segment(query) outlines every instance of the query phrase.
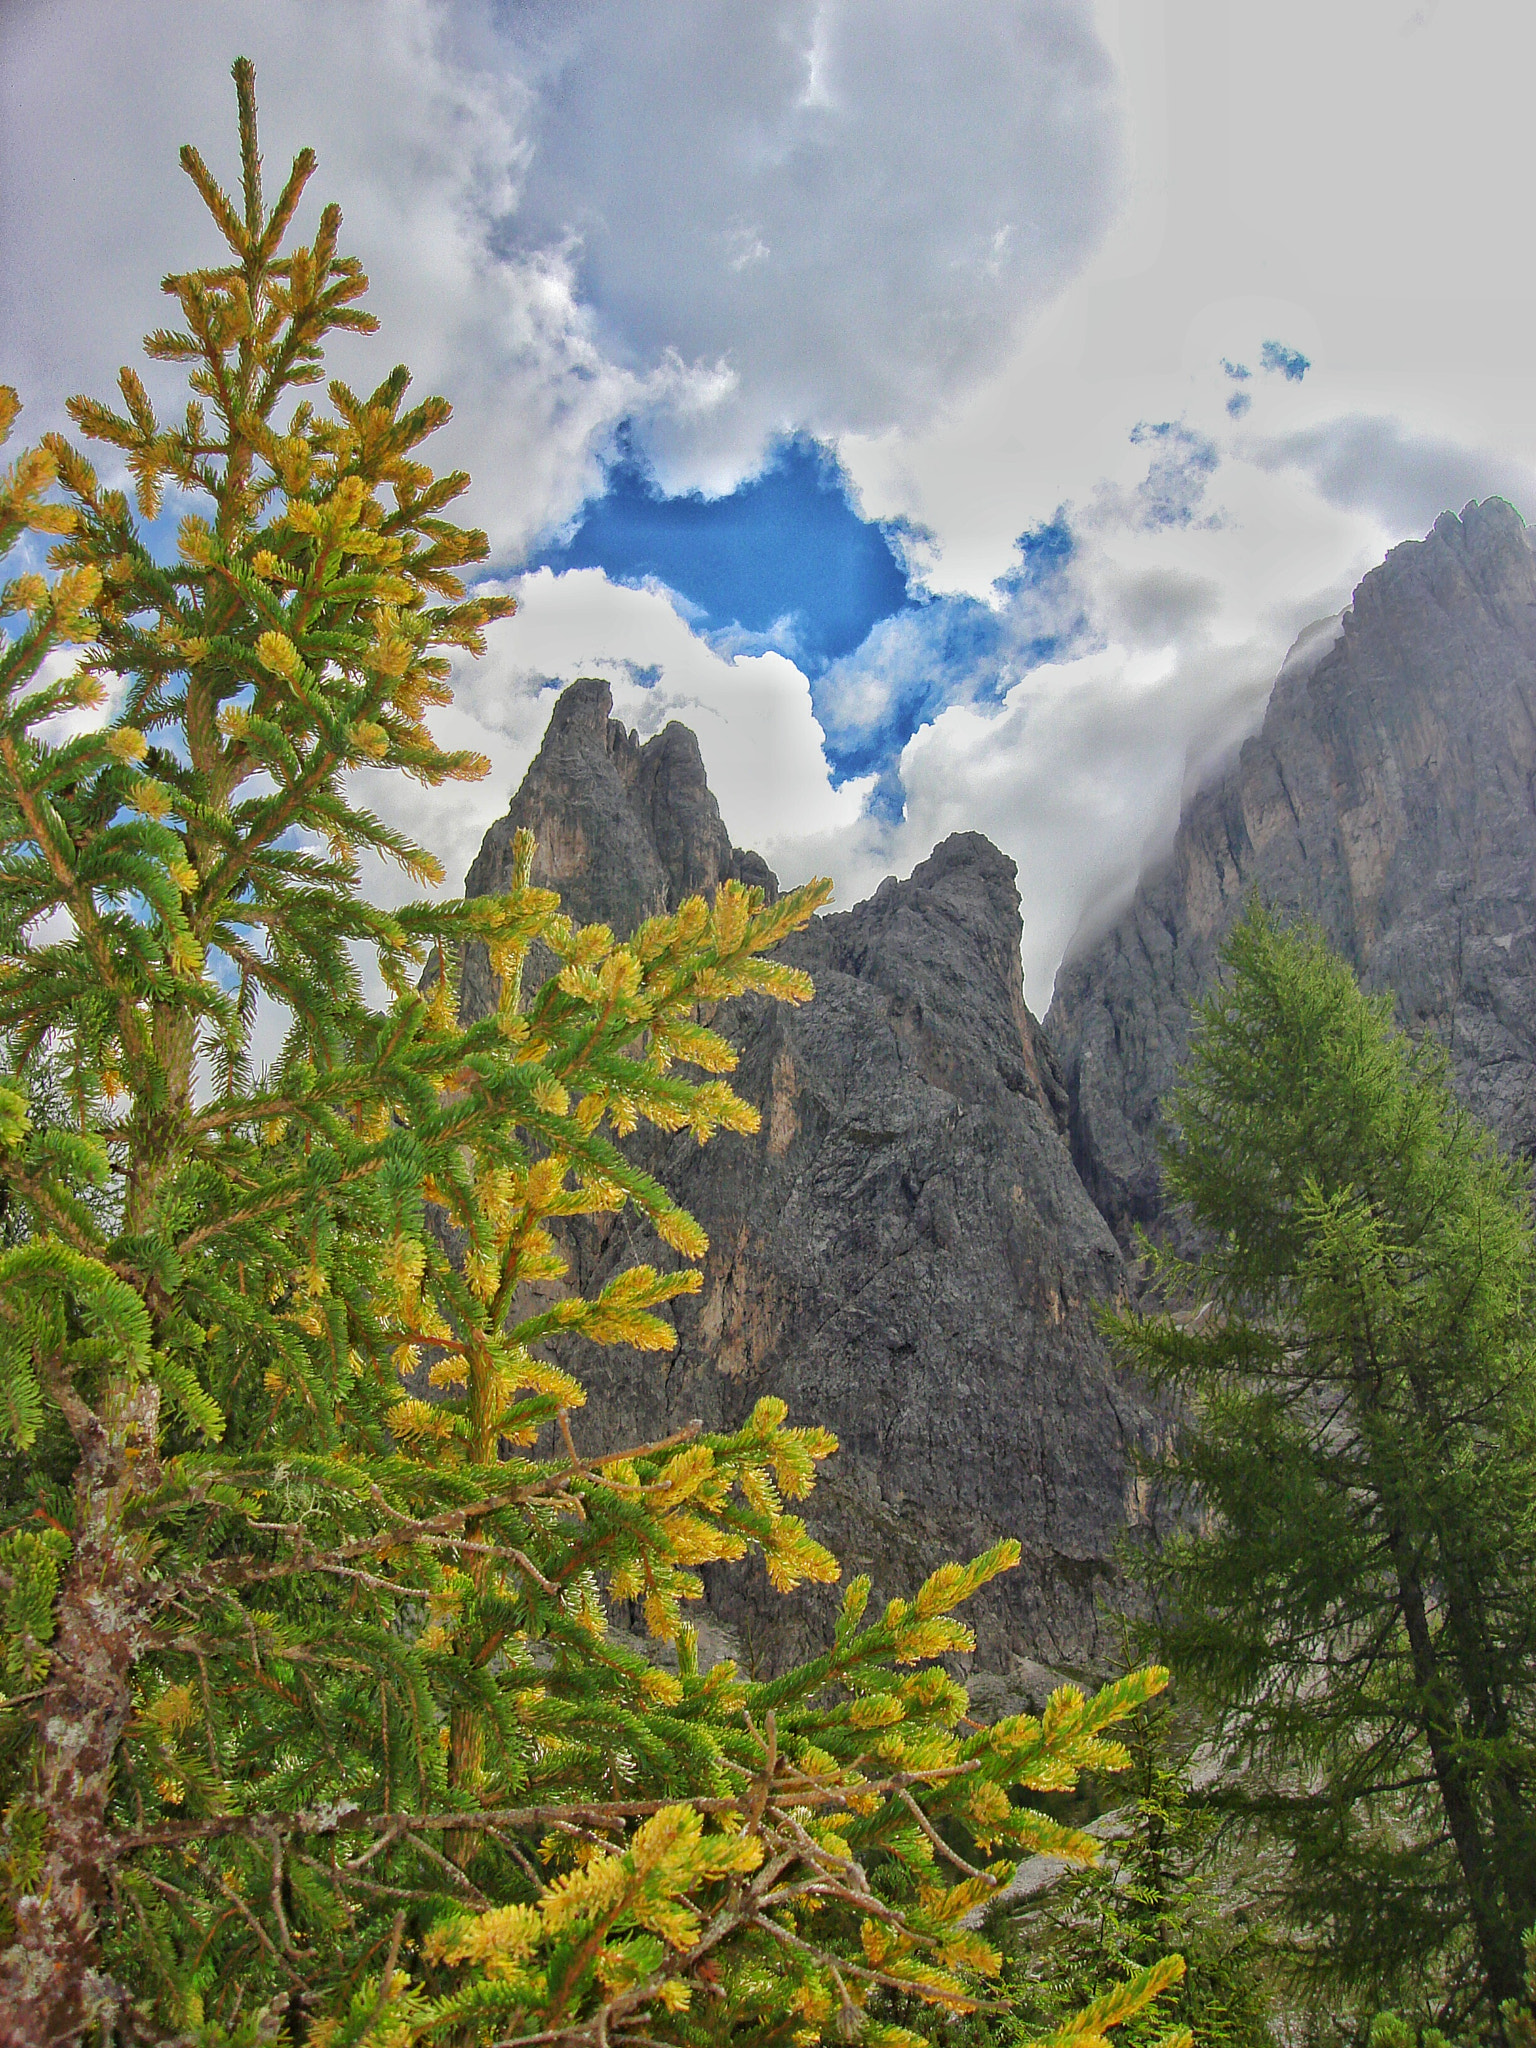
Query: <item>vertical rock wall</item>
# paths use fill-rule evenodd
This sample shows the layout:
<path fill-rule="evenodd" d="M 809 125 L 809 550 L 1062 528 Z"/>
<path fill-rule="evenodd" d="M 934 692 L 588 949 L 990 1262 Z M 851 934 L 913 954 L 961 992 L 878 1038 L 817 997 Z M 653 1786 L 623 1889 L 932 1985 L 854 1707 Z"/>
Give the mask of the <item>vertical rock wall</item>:
<path fill-rule="evenodd" d="M 1046 1024 L 1066 1081 L 1073 1157 L 1087 1188 L 1119 1234 L 1158 1217 L 1157 1114 L 1188 1046 L 1191 1003 L 1212 984 L 1219 946 L 1249 891 L 1315 919 L 1368 985 L 1394 989 L 1406 1028 L 1435 1033 L 1449 1049 L 1462 1098 L 1517 1152 L 1536 1152 L 1536 556 L 1518 514 L 1501 500 L 1444 515 L 1424 541 L 1399 546 L 1361 583 L 1332 643 L 1299 646 L 1278 678 L 1261 732 L 1245 745 L 1236 768 L 1186 808 L 1171 859 L 1144 883 L 1115 927 L 1063 966 Z"/>

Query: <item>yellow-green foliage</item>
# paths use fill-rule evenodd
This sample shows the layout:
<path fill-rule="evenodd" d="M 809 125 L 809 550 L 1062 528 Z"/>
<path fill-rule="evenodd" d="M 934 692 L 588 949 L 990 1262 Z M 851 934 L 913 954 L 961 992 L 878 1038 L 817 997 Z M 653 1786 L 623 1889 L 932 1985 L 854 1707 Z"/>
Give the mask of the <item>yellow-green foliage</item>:
<path fill-rule="evenodd" d="M 617 942 L 532 886 L 526 836 L 503 896 L 378 910 L 358 892 L 358 856 L 372 851 L 430 879 L 431 858 L 364 809 L 355 770 L 400 770 L 433 784 L 484 768 L 436 745 L 425 715 L 448 698 L 449 649 L 474 651 L 507 602 L 463 589 L 486 543 L 442 517 L 468 479 L 435 476 L 418 451 L 448 408 L 406 405 L 403 368 L 363 399 L 336 381 L 312 404 L 327 331 L 371 326 L 331 207 L 310 243 L 283 252 L 313 160 L 303 154 L 270 212 L 262 199 L 251 67 L 238 63 L 242 201 L 227 198 L 194 150 L 182 157 L 229 248 L 226 262 L 166 280 L 184 323 L 147 346 L 189 372 L 185 417 L 166 425 L 129 369 L 119 410 L 76 399 L 75 422 L 128 466 L 139 513 L 62 438 L 23 456 L 0 488 L 0 538 L 53 534 L 52 579 L 29 567 L 9 588 L 27 623 L 0 655 L 0 1495 L 1 2038 L 66 2040 L 91 2028 L 217 2044 L 293 2035 L 319 2043 L 904 2038 L 879 2012 L 887 1991 L 951 2014 L 983 2001 L 995 1954 L 962 1920 L 1033 1850 L 1091 1858 L 1093 1843 L 1021 1801 L 1125 1761 L 1109 1730 L 1163 1682 L 1155 1671 L 981 1730 L 937 1658 L 973 1647 L 955 1608 L 1018 1554 L 1004 1543 L 866 1621 L 867 1583 L 852 1584 L 827 1653 L 771 1683 L 698 1666 L 686 1613 L 704 1564 L 759 1553 L 781 1590 L 839 1572 L 794 1513 L 834 1441 L 764 1398 L 743 1426 L 591 1457 L 580 1446 L 581 1383 L 544 1352 L 552 1336 L 668 1349 L 668 1302 L 698 1288 L 705 1233 L 615 1142 L 642 1122 L 708 1139 L 758 1122 L 727 1082 L 735 1055 L 698 1009 L 739 993 L 804 1001 L 806 977 L 764 957 L 825 899 L 819 882 L 772 903 L 730 883 Z M 629 1207 L 653 1229 L 658 1253 L 588 1298 L 571 1291 L 553 1221 Z M 1177 1973 L 1176 1960 L 1085 2014 L 1066 2038 L 1090 2048 Z M 469 946 L 486 946 L 501 992 L 494 1015 L 460 1025 L 455 976 Z M 635 1601 L 677 1668 L 661 1668 L 608 1630 L 610 1604 Z M 258 996 L 292 1019 L 280 1058 L 258 1073 L 250 1056 Z M 179 560 L 158 563 L 142 529 L 174 493 Z M 372 949 L 389 1000 L 366 1000 L 357 950 Z M 535 943 L 559 962 L 544 988 L 522 987 Z"/>

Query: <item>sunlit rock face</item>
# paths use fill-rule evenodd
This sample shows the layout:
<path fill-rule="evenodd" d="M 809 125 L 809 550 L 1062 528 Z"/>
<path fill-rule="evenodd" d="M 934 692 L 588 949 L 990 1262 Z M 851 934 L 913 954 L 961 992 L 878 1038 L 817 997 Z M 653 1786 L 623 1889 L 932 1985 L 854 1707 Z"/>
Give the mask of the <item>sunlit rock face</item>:
<path fill-rule="evenodd" d="M 583 1346 L 567 1355 L 591 1393 L 578 1425 L 595 1448 L 657 1438 L 698 1416 L 710 1429 L 735 1426 L 765 1393 L 785 1398 L 794 1420 L 827 1425 L 841 1441 L 804 1513 L 851 1574 L 869 1572 L 877 1601 L 909 1591 L 934 1564 L 1013 1535 L 1025 1560 L 973 1606 L 981 1661 L 1001 1670 L 1020 1657 L 1089 1664 L 1107 1652 L 1096 1610 L 1133 1495 L 1129 1446 L 1153 1431 L 1152 1410 L 1109 1366 L 1093 1315 L 1122 1285 L 1121 1255 L 1073 1169 L 1064 1135 L 1067 1097 L 1022 992 L 1015 866 L 979 834 L 949 838 L 905 882 L 892 878 L 855 910 L 821 918 L 784 952 L 814 975 L 816 1000 L 800 1009 L 743 999 L 713 1019 L 741 1050 L 736 1086 L 763 1111 L 758 1136 L 631 1140 L 634 1155 L 701 1219 L 711 1239 L 700 1295 L 674 1303 L 678 1348 L 669 1357 Z M 675 725 L 643 747 L 610 717 L 605 687 L 584 681 L 560 699 L 542 752 L 470 874 L 470 890 L 498 886 L 519 823 L 540 833 L 539 879 L 559 889 L 570 912 L 628 932 L 640 918 L 733 875 L 773 886 L 761 861 L 730 846 L 689 733 Z M 708 1602 L 765 1670 L 826 1643 L 837 1589 L 774 1595 L 758 1566 L 711 1570 Z M 629 1214 L 571 1232 L 572 1281 L 587 1290 L 624 1263 L 671 1258 Z M 466 1006 L 489 1000 L 489 977 L 466 975 Z"/>
<path fill-rule="evenodd" d="M 1067 1086 L 1072 1154 L 1087 1187 L 1121 1237 L 1161 1215 L 1156 1140 L 1159 1111 L 1189 1043 L 1191 1003 L 1212 985 L 1219 946 L 1249 892 L 1316 920 L 1369 987 L 1395 990 L 1402 1024 L 1446 1044 L 1462 1099 L 1518 1153 L 1536 1153 L 1536 555 L 1519 515 L 1494 498 L 1440 518 L 1425 540 L 1396 547 L 1361 583 L 1336 635 L 1306 635 L 1278 677 L 1262 729 L 1228 775 L 1186 807 L 1171 860 L 1143 883 L 1125 916 L 1061 969 L 1046 1026 Z"/>

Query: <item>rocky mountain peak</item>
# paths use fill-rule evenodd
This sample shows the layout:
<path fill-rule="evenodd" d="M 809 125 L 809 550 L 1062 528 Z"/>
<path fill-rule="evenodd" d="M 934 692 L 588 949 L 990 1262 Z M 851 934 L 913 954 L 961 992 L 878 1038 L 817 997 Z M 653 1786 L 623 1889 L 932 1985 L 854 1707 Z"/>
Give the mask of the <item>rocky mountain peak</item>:
<path fill-rule="evenodd" d="M 491 893 L 509 885 L 514 834 L 522 826 L 533 831 L 537 844 L 532 881 L 560 893 L 563 907 L 577 923 L 606 922 L 622 939 L 650 916 L 665 913 L 696 892 L 711 896 L 722 879 L 742 880 L 777 895 L 777 879 L 757 854 L 733 848 L 707 780 L 696 737 L 688 727 L 672 721 L 645 743 L 613 716 L 610 684 L 591 677 L 575 680 L 558 698 L 541 746 L 505 816 L 490 828 L 465 880 L 466 894 Z M 464 966 L 465 1001 L 478 1013 L 493 1002 L 488 963 L 481 949 Z"/>
<path fill-rule="evenodd" d="M 981 1100 L 999 1088 L 1035 1101 L 1065 1131 L 1067 1102 L 1051 1048 L 1025 1001 L 1020 950 L 1023 932 L 1016 863 L 978 832 L 960 832 L 941 842 L 904 883 L 888 876 L 867 903 L 822 919 L 830 963 L 883 991 L 912 1058 L 930 1080 L 964 1100 Z"/>
<path fill-rule="evenodd" d="M 1249 891 L 1314 919 L 1369 986 L 1394 989 L 1404 1027 L 1444 1041 L 1463 1097 L 1516 1151 L 1536 1151 L 1536 555 L 1519 515 L 1500 499 L 1441 516 L 1424 540 L 1401 545 L 1361 581 L 1335 635 L 1312 635 L 1280 672 L 1260 733 L 1246 743 L 1234 768 L 1186 806 L 1170 861 L 1144 881 L 1123 917 L 1062 967 L 1047 1024 L 1066 1082 L 1074 1157 L 1087 1185 L 1118 1231 L 1159 1216 L 1156 1121 L 1188 1045 L 1191 1006 L 1212 982 L 1219 947 Z"/>
<path fill-rule="evenodd" d="M 624 937 L 646 917 L 674 908 L 691 893 L 712 893 L 722 879 L 746 879 L 777 892 L 776 880 L 758 856 L 733 849 L 708 783 L 696 738 L 690 729 L 673 721 L 645 743 L 613 716 L 611 687 L 600 678 L 580 678 L 557 699 L 544 740 L 504 819 L 491 828 L 465 882 L 468 893 L 482 893 L 500 886 L 509 869 L 512 838 L 521 825 L 534 831 L 538 844 L 533 880 L 560 891 L 568 913 L 582 923 L 601 917 Z"/>

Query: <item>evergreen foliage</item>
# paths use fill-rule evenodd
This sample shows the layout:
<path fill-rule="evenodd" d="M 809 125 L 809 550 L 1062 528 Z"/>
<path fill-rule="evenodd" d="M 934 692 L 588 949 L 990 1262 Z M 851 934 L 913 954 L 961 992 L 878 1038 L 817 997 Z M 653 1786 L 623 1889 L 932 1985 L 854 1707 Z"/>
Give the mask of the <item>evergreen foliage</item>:
<path fill-rule="evenodd" d="M 1127 1778 L 1107 1788 L 1118 1803 L 1091 1826 L 1106 1848 L 1095 1865 L 1041 1872 L 1039 1887 L 1021 1902 L 1004 1902 L 991 1909 L 983 1923 L 1003 1956 L 998 1985 L 1013 2009 L 1002 2018 L 980 2013 L 955 2027 L 954 2048 L 1013 2048 L 1059 2026 L 1108 1983 L 1136 1984 L 1164 1953 L 1179 1951 L 1187 1968 L 1168 2003 L 1166 2017 L 1146 2010 L 1126 2022 L 1120 2048 L 1139 2048 L 1171 2020 L 1188 2029 L 1194 2048 L 1273 2048 L 1263 1933 L 1252 1924 L 1244 1904 L 1222 1898 L 1210 1873 L 1216 1819 L 1190 1790 L 1187 1762 L 1175 1752 L 1166 1695 L 1128 1719 L 1122 1735 L 1130 1761 Z"/>
<path fill-rule="evenodd" d="M 1169 2005 L 1169 2016 L 1190 2030 L 1195 2048 L 1270 2048 L 1270 2006 L 1265 1984 L 1263 1945 L 1246 1912 L 1221 1899 L 1210 1872 L 1216 1817 L 1190 1791 L 1187 1761 L 1175 1757 L 1166 1695 L 1129 1718 L 1123 1736 L 1130 1762 L 1127 1779 L 1109 1789 L 1118 1804 L 1107 1817 L 1106 1852 L 1096 1864 L 1068 1873 L 1043 1889 L 1014 1915 L 1010 1935 L 1012 1967 L 1005 1963 L 1003 1982 L 1017 1998 L 1017 2017 L 1006 2025 L 1014 2040 L 1026 2040 L 1043 2024 L 1072 2012 L 1108 1978 L 1130 1982 L 1162 1954 L 1177 1950 L 1185 1959 L 1186 1973 Z M 1152 2015 L 1143 2013 L 1129 2023 L 1121 2040 L 1138 2044 L 1153 2037 Z"/>
<path fill-rule="evenodd" d="M 1176 1671 L 1196 1685 L 1238 1776 L 1225 1801 L 1233 1816 L 1281 1854 L 1280 1897 L 1296 1935 L 1296 1956 L 1319 1998 L 1396 2003 L 1451 2028 L 1523 1994 L 1522 1933 L 1536 1914 L 1536 1407 L 1533 1236 L 1528 1178 L 1454 1102 L 1438 1049 L 1411 1045 L 1390 1026 L 1390 998 L 1367 998 L 1315 931 L 1286 929 L 1257 907 L 1235 928 L 1172 1109 L 1164 1185 L 1209 1247 L 1195 1259 L 1154 1252 L 1151 1271 L 1168 1311 L 1120 1314 L 1110 1325 L 1122 1358 L 1187 1402 L 1188 1423 L 1161 1467 L 1166 1482 L 1198 1516 L 1145 1561 L 1164 1646 Z"/>
<path fill-rule="evenodd" d="M 1525 1975 L 1523 1996 L 1504 2001 L 1498 2012 L 1504 2048 L 1536 2048 L 1536 1928 L 1528 1929 L 1524 1938 Z M 1448 2037 L 1440 2028 L 1429 2024 L 1416 2031 L 1391 2009 L 1384 2009 L 1373 2016 L 1366 2032 L 1367 2048 L 1461 2048 L 1461 2044 Z"/>
<path fill-rule="evenodd" d="M 0 657 L 0 1579 L 5 1627 L 0 1712 L 0 2043 L 108 2041 L 403 2043 L 916 2040 L 876 2010 L 897 1993 L 942 2016 L 983 2004 L 996 1953 L 962 1918 L 1036 1848 L 1090 1860 L 1095 1844 L 1021 1800 L 1127 1761 L 1109 1731 L 1162 1684 L 1155 1670 L 981 1730 L 937 1658 L 971 1646 L 955 1608 L 1018 1553 L 1004 1543 L 868 1618 L 866 1582 L 849 1585 L 833 1644 L 813 1663 L 766 1683 L 699 1666 L 684 1612 L 702 1564 L 758 1550 L 780 1589 L 838 1571 L 793 1512 L 834 1443 L 765 1398 L 740 1430 L 585 1455 L 578 1382 L 539 1353 L 552 1333 L 666 1349 L 665 1303 L 698 1287 L 704 1233 L 617 1145 L 641 1120 L 706 1139 L 757 1124 L 726 1081 L 734 1056 L 698 1008 L 744 992 L 803 1001 L 806 977 L 765 957 L 826 895 L 816 883 L 773 903 L 732 884 L 616 942 L 531 886 L 526 836 L 505 896 L 378 910 L 359 893 L 359 856 L 378 853 L 431 880 L 432 861 L 361 805 L 357 769 L 402 771 L 435 786 L 484 767 L 435 745 L 424 715 L 448 696 L 449 658 L 510 608 L 463 587 L 486 542 L 444 516 L 467 479 L 435 475 L 419 452 L 448 407 L 408 401 L 403 367 L 362 398 L 337 381 L 314 403 L 327 333 L 372 325 L 332 206 L 309 244 L 284 249 L 314 159 L 305 151 L 270 209 L 262 195 L 251 66 L 237 62 L 241 196 L 229 198 L 191 147 L 181 158 L 229 247 L 227 261 L 166 279 L 182 324 L 148 338 L 151 357 L 188 368 L 186 414 L 167 423 L 126 368 L 120 410 L 79 398 L 70 413 L 133 477 L 137 510 L 62 437 L 22 456 L 0 488 L 0 544 L 52 534 L 52 577 L 26 569 L 3 600 L 20 625 Z M 550 1221 L 629 1205 L 648 1218 L 662 1249 L 588 1299 L 566 1292 Z M 1179 1976 L 1176 1956 L 1061 2030 L 1087 2048 Z M 500 1005 L 468 1029 L 456 1017 L 455 966 L 471 943 L 489 948 Z M 607 1632 L 609 1602 L 635 1600 L 676 1666 L 662 1669 Z M 280 1058 L 257 1072 L 251 1038 L 260 998 L 292 1017 Z M 167 500 L 180 511 L 177 561 L 157 561 L 143 528 Z M 522 987 L 535 944 L 559 963 L 545 987 Z M 388 1001 L 366 1000 L 358 952 L 372 952 Z M 408 1398 L 405 1372 L 424 1371 L 437 1398 Z"/>

